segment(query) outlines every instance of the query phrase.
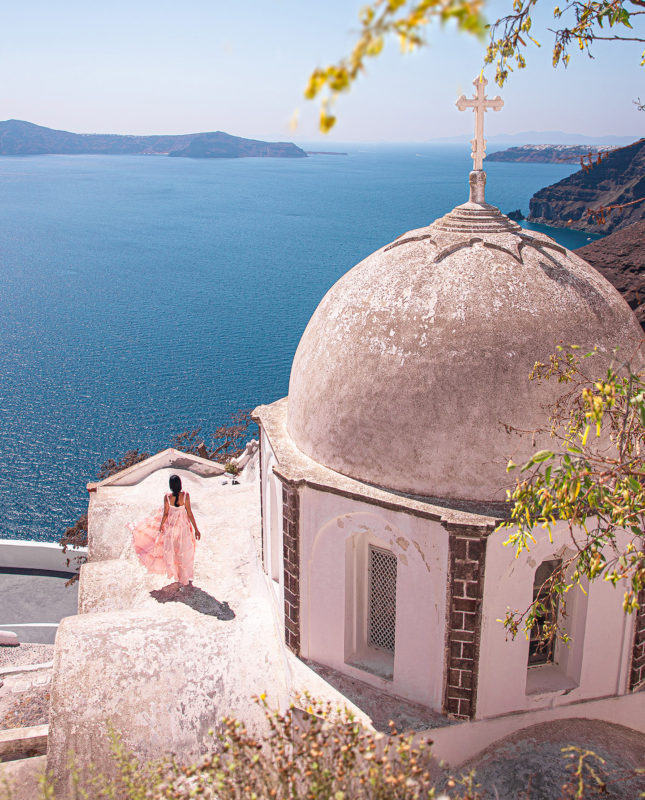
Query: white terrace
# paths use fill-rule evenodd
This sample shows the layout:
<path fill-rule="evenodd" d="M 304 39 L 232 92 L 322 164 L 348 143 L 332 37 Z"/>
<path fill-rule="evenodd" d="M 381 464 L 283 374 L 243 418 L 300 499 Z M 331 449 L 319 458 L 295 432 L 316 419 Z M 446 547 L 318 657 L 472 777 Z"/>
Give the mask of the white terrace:
<path fill-rule="evenodd" d="M 251 728 L 260 729 L 264 717 L 251 696 L 265 692 L 274 707 L 283 707 L 302 690 L 352 706 L 334 687 L 285 649 L 271 582 L 264 575 L 258 550 L 261 525 L 257 458 L 247 454 L 249 462 L 235 484 L 212 462 L 170 449 L 101 482 L 90 484 L 89 529 L 89 561 L 80 571 L 79 614 L 62 620 L 56 642 L 48 750 L 48 768 L 65 780 L 68 750 L 73 750 L 81 763 L 109 764 L 106 722 L 123 733 L 126 744 L 145 759 L 171 751 L 186 759 L 207 751 L 212 742 L 209 732 L 225 714 L 243 718 Z M 203 535 L 196 552 L 194 590 L 177 602 L 165 577 L 147 573 L 137 560 L 126 523 L 150 515 L 160 506 L 172 472 L 180 475 Z M 379 710 L 382 724 L 393 717 L 412 727 L 426 727 L 447 721 L 411 703 L 381 703 L 378 693 L 354 681 L 340 681 L 346 695 Z M 355 713 L 369 723 L 368 717 L 355 706 Z"/>

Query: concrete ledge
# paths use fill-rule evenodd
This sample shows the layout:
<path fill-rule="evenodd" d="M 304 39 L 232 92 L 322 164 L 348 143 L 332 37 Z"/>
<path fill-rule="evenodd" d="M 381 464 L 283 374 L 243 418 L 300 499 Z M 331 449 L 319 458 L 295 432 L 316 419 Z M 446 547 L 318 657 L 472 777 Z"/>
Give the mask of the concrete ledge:
<path fill-rule="evenodd" d="M 572 703 L 567 705 L 461 723 L 439 729 L 433 729 L 419 734 L 419 738 L 432 739 L 432 753 L 439 759 L 446 761 L 451 767 L 456 768 L 473 758 L 495 742 L 521 730 L 542 723 L 570 719 L 585 719 L 611 722 L 645 734 L 645 691 L 616 697 Z"/>
<path fill-rule="evenodd" d="M 59 622 L 51 623 L 47 623 L 3 623 L 2 628 L 17 634 L 19 642 L 28 643 L 54 644 Z"/>
<path fill-rule="evenodd" d="M 30 665 L 24 665 L 2 668 L 0 670 L 0 678 L 5 677 L 10 675 L 14 675 L 47 669 L 53 669 L 53 661 L 49 661 Z"/>
<path fill-rule="evenodd" d="M 76 571 L 74 557 L 87 553 L 87 548 L 69 549 L 67 553 L 63 554 L 61 546 L 57 543 L 40 542 L 24 540 L 0 539 L 0 573 L 3 568 L 25 570 L 34 570 L 38 572 L 50 572 L 72 574 Z M 69 557 L 70 565 L 66 565 Z"/>
<path fill-rule="evenodd" d="M 48 725 L 41 725 L 29 727 L 0 730 L 0 762 L 4 762 L 45 755 L 47 751 Z"/>
<path fill-rule="evenodd" d="M 208 459 L 172 448 L 168 448 L 152 456 L 100 481 L 87 483 L 88 492 L 96 492 L 98 488 L 110 486 L 126 487 L 135 485 L 141 482 L 155 471 L 170 467 L 187 471 L 206 478 L 219 476 L 224 473 L 224 466 Z"/>

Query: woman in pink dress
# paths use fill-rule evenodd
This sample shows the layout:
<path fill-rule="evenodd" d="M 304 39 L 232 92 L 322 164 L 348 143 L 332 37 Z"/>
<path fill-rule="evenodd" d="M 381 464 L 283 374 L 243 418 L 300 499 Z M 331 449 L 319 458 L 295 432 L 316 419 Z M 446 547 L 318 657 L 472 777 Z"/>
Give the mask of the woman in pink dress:
<path fill-rule="evenodd" d="M 172 475 L 169 480 L 170 493 L 165 495 L 163 509 L 135 525 L 131 523 L 127 526 L 132 530 L 134 549 L 141 563 L 152 573 L 166 575 L 183 586 L 192 584 L 194 569 L 195 542 L 201 538 L 191 507 L 189 493 L 183 492 L 180 476 Z"/>

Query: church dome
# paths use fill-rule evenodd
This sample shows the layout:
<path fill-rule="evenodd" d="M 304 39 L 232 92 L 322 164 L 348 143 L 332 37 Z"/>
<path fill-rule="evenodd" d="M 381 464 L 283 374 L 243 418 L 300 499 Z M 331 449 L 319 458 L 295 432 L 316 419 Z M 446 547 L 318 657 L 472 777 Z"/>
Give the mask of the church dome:
<path fill-rule="evenodd" d="M 600 349 L 594 360 L 601 375 L 617 346 L 623 354 L 631 353 L 643 334 L 633 314 L 618 292 L 584 260 L 541 233 L 526 231 L 483 201 L 484 172 L 472 172 L 471 200 L 427 227 L 408 232 L 360 262 L 330 289 L 311 318 L 298 347 L 290 374 L 287 430 L 298 448 L 315 461 L 344 475 L 395 491 L 449 500 L 482 502 L 503 501 L 509 480 L 505 467 L 510 456 L 518 463 L 542 444 L 510 430 L 509 426 L 528 432 L 545 423 L 549 406 L 564 390 L 556 381 L 531 382 L 527 378 L 536 360 L 546 360 L 559 343 Z"/>

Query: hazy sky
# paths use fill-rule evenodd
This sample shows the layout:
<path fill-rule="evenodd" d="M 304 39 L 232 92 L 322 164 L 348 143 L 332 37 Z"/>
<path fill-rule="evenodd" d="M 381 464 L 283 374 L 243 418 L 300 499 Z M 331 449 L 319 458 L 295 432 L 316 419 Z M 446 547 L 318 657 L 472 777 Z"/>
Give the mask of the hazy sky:
<path fill-rule="evenodd" d="M 4 4 L 0 44 L 0 119 L 17 118 L 78 132 L 177 133 L 219 129 L 241 136 L 292 140 L 317 138 L 317 105 L 304 100 L 302 92 L 312 67 L 332 62 L 349 50 L 363 0 L 253 0 L 230 2 L 219 0 L 59 0 Z M 551 69 L 552 35 L 545 30 L 553 5 L 546 3 L 538 28 L 543 47 L 529 51 L 527 69 L 514 73 L 502 91 L 492 83 L 493 68 L 487 69 L 489 95 L 500 93 L 506 102 L 502 112 L 487 115 L 487 135 L 533 130 L 559 130 L 590 135 L 644 135 L 645 113 L 637 111 L 631 100 L 645 97 L 645 68 L 639 66 L 642 44 L 599 44 L 593 60 L 574 52 L 569 69 Z M 474 39 L 447 29 L 430 29 L 428 49 L 402 57 L 393 41 L 355 88 L 337 104 L 339 122 L 327 141 L 418 141 L 470 132 L 472 113 L 459 113 L 453 104 L 460 91 L 470 92 L 472 80 L 481 67 L 484 47 Z M 511 3 L 497 0 L 486 7 L 491 20 L 510 9 Z M 287 125 L 295 109 L 300 109 L 300 124 L 295 134 Z M 636 30 L 645 31 L 642 20 Z"/>

